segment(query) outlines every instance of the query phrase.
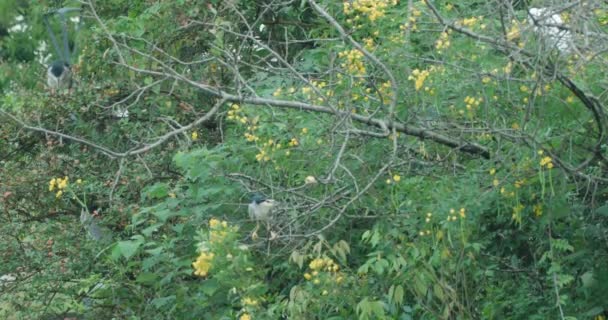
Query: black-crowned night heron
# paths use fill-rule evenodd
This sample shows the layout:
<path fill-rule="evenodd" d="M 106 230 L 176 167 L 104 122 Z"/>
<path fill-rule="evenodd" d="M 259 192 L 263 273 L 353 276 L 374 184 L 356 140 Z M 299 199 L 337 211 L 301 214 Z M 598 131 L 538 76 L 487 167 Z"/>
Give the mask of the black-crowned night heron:
<path fill-rule="evenodd" d="M 53 93 L 57 90 L 66 89 L 70 89 L 72 82 L 72 72 L 70 64 L 72 57 L 76 50 L 76 42 L 74 42 L 73 51 L 70 50 L 68 34 L 67 15 L 73 12 L 81 12 L 81 8 L 73 8 L 68 7 L 50 11 L 42 17 L 52 44 L 56 52 L 56 60 L 49 65 L 47 72 L 47 84 Z M 60 46 L 57 37 L 48 18 L 57 16 L 61 33 L 62 46 Z M 73 36 L 76 37 L 81 25 L 81 18 L 76 18 L 77 23 Z"/>
<path fill-rule="evenodd" d="M 260 221 L 264 222 L 268 229 L 271 216 L 272 209 L 276 206 L 276 201 L 272 199 L 269 199 L 260 194 L 256 194 L 252 196 L 252 200 L 248 207 L 249 218 L 256 221 L 256 227 L 252 233 L 252 238 L 256 240 Z"/>

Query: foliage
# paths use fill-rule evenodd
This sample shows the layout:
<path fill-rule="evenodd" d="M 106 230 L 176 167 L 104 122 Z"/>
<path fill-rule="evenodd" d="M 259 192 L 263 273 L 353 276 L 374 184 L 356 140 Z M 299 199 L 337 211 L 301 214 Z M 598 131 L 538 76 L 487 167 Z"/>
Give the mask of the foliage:
<path fill-rule="evenodd" d="M 81 5 L 72 1 L 7 1 L 0 4 L 0 246 L 0 319 L 192 319 L 604 319 L 608 313 L 608 175 L 605 79 L 608 6 L 600 0 L 564 5 L 558 1 L 406 1 L 402 0 L 304 1 L 228 1 L 206 0 L 151 1 L 82 1 L 84 28 L 70 38 L 79 49 L 72 66 L 76 82 L 72 91 L 52 94 L 45 88 L 46 65 L 53 53 L 42 25 L 42 14 L 60 7 Z M 544 7 L 559 15 L 569 36 L 568 50 L 541 31 L 551 28 L 529 19 L 528 8 Z M 255 192 L 278 200 L 271 221 L 249 221 L 246 206 Z M 259 225 L 259 238 L 251 233 Z"/>

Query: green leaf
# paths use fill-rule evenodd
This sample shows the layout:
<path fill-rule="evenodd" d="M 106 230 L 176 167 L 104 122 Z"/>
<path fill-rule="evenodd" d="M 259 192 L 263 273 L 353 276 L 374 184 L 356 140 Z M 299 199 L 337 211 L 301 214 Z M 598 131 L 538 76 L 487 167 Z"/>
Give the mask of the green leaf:
<path fill-rule="evenodd" d="M 592 271 L 588 271 L 581 275 L 581 281 L 583 285 L 583 287 L 588 288 L 593 286 L 596 282 L 594 278 L 594 275 Z"/>
<path fill-rule="evenodd" d="M 160 210 L 156 210 L 151 213 L 163 222 L 165 222 L 169 219 L 173 217 L 178 216 L 178 212 L 173 209 L 169 208 L 167 208 Z"/>
<path fill-rule="evenodd" d="M 152 285 L 156 283 L 157 283 L 159 278 L 157 274 L 149 272 L 143 272 L 138 275 L 136 279 L 136 282 L 141 283 L 145 285 Z"/>
<path fill-rule="evenodd" d="M 163 183 L 157 183 L 144 189 L 142 193 L 144 197 L 144 198 L 153 199 L 159 199 L 166 198 L 168 195 L 169 187 L 167 184 Z"/>
<path fill-rule="evenodd" d="M 156 223 L 142 230 L 141 232 L 144 236 L 148 237 L 150 236 L 159 229 L 159 227 L 163 225 L 163 223 Z"/>
<path fill-rule="evenodd" d="M 206 295 L 210 296 L 214 294 L 219 288 L 220 286 L 217 280 L 213 278 L 205 280 L 201 287 L 201 289 Z"/>
<path fill-rule="evenodd" d="M 143 238 L 139 239 L 131 240 L 124 241 L 121 241 L 117 243 L 113 250 L 113 254 L 111 255 L 115 256 L 115 253 L 122 256 L 123 257 L 128 260 L 134 255 L 135 255 L 138 250 L 143 243 Z"/>
<path fill-rule="evenodd" d="M 595 210 L 596 214 L 603 216 L 608 216 L 608 205 L 603 205 L 605 206 L 600 207 Z"/>
<path fill-rule="evenodd" d="M 396 305 L 400 305 L 403 303 L 404 295 L 404 289 L 402 285 L 397 285 L 395 288 L 393 295 L 393 301 Z"/>

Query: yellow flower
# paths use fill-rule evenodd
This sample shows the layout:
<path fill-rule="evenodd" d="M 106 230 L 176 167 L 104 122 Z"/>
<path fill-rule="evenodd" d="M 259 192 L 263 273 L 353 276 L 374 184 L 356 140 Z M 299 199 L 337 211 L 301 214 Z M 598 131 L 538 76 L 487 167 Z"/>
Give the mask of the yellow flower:
<path fill-rule="evenodd" d="M 191 139 L 194 141 L 198 140 L 198 133 L 195 131 L 191 133 Z"/>
<path fill-rule="evenodd" d="M 246 306 L 256 306 L 258 305 L 258 301 L 249 297 L 244 297 L 242 301 L 242 304 Z"/>
<path fill-rule="evenodd" d="M 239 320 L 250 320 L 252 319 L 250 315 L 247 313 L 242 314 L 239 318 Z"/>
<path fill-rule="evenodd" d="M 76 183 L 79 184 L 81 184 L 82 183 L 82 179 L 77 179 Z"/>
<path fill-rule="evenodd" d="M 328 291 L 327 290 L 323 290 L 322 295 L 327 295 L 328 293 Z"/>
<path fill-rule="evenodd" d="M 211 263 L 215 254 L 211 253 L 202 252 L 197 259 L 192 265 L 195 269 L 194 274 L 198 276 L 204 277 L 207 276 L 209 271 L 211 267 Z"/>
<path fill-rule="evenodd" d="M 49 184 L 49 191 L 53 191 L 54 188 L 55 190 L 55 186 L 58 189 L 64 189 L 67 187 L 69 178 L 67 176 L 62 179 L 60 178 L 52 179 Z"/>
<path fill-rule="evenodd" d="M 541 159 L 540 162 L 541 167 L 543 167 L 545 166 L 550 169 L 553 167 L 552 161 L 551 157 L 546 156 Z"/>
<path fill-rule="evenodd" d="M 215 218 L 212 218 L 209 220 L 209 224 L 210 228 L 215 228 L 219 226 L 220 225 L 220 221 L 219 220 Z"/>
<path fill-rule="evenodd" d="M 461 217 L 461 218 L 465 218 L 466 217 L 465 208 L 461 208 L 460 207 L 459 214 Z"/>
<path fill-rule="evenodd" d="M 59 190 L 56 194 L 56 198 L 60 198 L 62 196 L 63 192 L 64 191 Z"/>
<path fill-rule="evenodd" d="M 393 176 L 393 180 L 396 182 L 399 182 L 401 179 L 400 175 L 397 175 L 397 174 Z"/>
<path fill-rule="evenodd" d="M 311 274 L 307 273 L 306 273 L 303 275 L 306 280 L 308 280 L 312 279 L 312 278 Z"/>
<path fill-rule="evenodd" d="M 491 168 L 493 169 L 490 169 L 489 173 L 490 175 L 494 175 L 496 173 L 496 169 L 495 168 Z"/>
<path fill-rule="evenodd" d="M 499 180 L 498 179 L 494 179 L 493 182 L 493 184 L 496 188 L 499 184 Z"/>
<path fill-rule="evenodd" d="M 302 128 L 301 130 L 302 134 L 307 134 L 308 132 L 308 128 L 304 127 L 306 128 Z"/>

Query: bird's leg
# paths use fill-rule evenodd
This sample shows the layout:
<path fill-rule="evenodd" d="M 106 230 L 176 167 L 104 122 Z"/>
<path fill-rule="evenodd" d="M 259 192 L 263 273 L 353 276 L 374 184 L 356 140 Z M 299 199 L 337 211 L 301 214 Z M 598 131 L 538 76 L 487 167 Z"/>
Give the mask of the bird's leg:
<path fill-rule="evenodd" d="M 254 230 L 253 231 L 251 236 L 253 240 L 257 240 L 258 237 L 257 232 L 259 228 L 259 223 L 260 222 L 256 221 L 256 226 Z"/>
<path fill-rule="evenodd" d="M 268 235 L 268 239 L 270 240 L 274 240 L 275 239 L 277 235 L 276 233 L 272 231 L 269 220 L 268 222 L 267 220 L 266 225 Z"/>

